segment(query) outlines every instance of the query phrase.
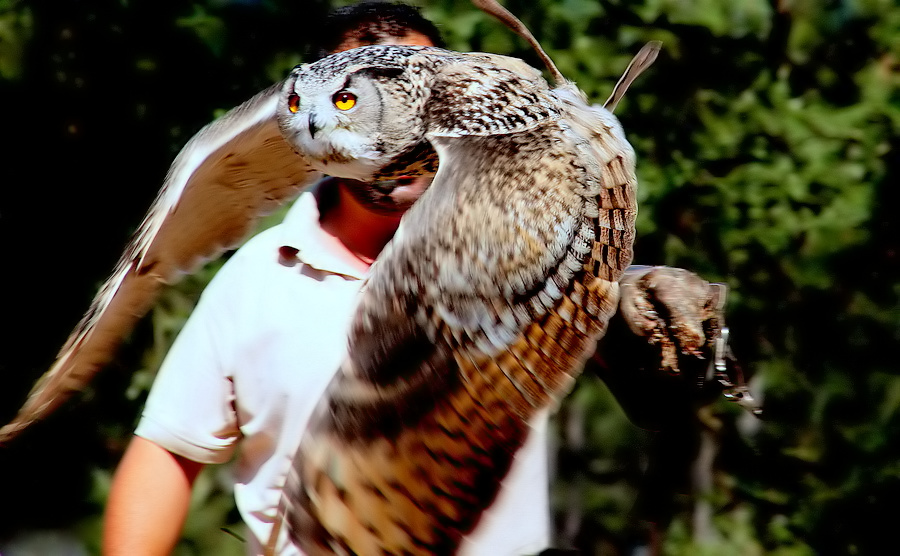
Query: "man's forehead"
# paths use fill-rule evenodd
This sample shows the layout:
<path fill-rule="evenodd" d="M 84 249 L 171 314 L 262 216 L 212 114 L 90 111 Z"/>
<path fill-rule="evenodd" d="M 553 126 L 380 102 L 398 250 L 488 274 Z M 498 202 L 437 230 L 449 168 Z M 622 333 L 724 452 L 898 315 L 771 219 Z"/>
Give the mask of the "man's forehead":
<path fill-rule="evenodd" d="M 409 30 L 402 36 L 387 35 L 374 43 L 362 41 L 356 37 L 348 37 L 331 52 L 336 53 L 341 52 L 355 48 L 374 44 L 381 45 L 423 46 L 434 46 L 434 43 L 424 34 L 414 30 Z"/>

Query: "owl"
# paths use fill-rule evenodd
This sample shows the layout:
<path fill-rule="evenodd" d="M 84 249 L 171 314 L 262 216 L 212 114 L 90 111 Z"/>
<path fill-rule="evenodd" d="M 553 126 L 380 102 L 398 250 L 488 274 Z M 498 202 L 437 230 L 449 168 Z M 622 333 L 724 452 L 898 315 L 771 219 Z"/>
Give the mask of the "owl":
<path fill-rule="evenodd" d="M 268 89 L 198 133 L 176 158 L 159 196 L 112 276 L 15 421 L 0 430 L 0 441 L 9 438 L 78 389 L 112 356 L 115 346 L 146 310 L 162 285 L 242 238 L 255 218 L 325 174 L 373 183 L 372 188 L 390 190 L 400 176 L 435 175 L 431 186 L 405 215 L 395 236 L 376 261 L 366 283 L 350 330 L 349 353 L 315 412 L 290 471 L 281 507 L 291 537 L 306 553 L 453 553 L 493 500 L 536 414 L 557 402 L 567 392 L 618 305 L 620 275 L 631 261 L 636 211 L 634 153 L 611 110 L 632 79 L 655 58 L 657 43 L 642 50 L 604 107 L 589 105 L 584 95 L 562 76 L 517 19 L 490 2 L 477 2 L 509 24 L 533 44 L 555 78 L 552 87 L 537 70 L 516 59 L 484 53 L 459 53 L 431 47 L 373 46 L 351 50 L 295 69 L 284 82 Z"/>
<path fill-rule="evenodd" d="M 434 182 L 404 217 L 396 234 L 374 265 L 352 323 L 347 357 L 315 411 L 289 473 L 281 509 L 292 541 L 306 554 L 453 554 L 493 500 L 536 416 L 567 393 L 618 305 L 620 276 L 631 261 L 636 209 L 634 155 L 616 118 L 605 108 L 590 105 L 575 85 L 561 78 L 552 88 L 536 70 L 516 59 L 486 54 L 464 54 L 423 47 L 371 46 L 332 56 L 295 70 L 286 83 L 278 113 L 283 136 L 321 172 L 364 180 L 386 180 L 433 170 L 437 158 Z"/>

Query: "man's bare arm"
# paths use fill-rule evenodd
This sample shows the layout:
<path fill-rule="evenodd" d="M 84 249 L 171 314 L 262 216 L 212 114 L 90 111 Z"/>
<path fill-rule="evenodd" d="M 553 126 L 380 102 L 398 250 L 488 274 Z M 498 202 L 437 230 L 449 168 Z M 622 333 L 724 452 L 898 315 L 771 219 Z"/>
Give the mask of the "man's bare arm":
<path fill-rule="evenodd" d="M 138 556 L 167 555 L 172 552 L 179 538 L 188 511 L 193 483 L 203 464 L 176 455 L 148 440 L 134 436 L 115 474 L 104 517 L 103 552 L 106 556 Z"/>

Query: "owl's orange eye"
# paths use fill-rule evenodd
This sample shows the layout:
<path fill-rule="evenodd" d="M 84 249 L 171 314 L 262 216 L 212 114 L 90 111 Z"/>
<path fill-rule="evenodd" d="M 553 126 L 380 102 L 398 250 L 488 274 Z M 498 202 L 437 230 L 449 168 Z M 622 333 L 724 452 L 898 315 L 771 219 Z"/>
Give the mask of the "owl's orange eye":
<path fill-rule="evenodd" d="M 291 94 L 288 99 L 288 108 L 291 113 L 296 113 L 299 111 L 300 103 L 300 97 L 295 94 Z"/>
<path fill-rule="evenodd" d="M 338 109 L 343 111 L 351 109 L 355 106 L 357 98 L 354 94 L 346 91 L 342 91 L 335 94 L 332 99 L 334 104 Z"/>

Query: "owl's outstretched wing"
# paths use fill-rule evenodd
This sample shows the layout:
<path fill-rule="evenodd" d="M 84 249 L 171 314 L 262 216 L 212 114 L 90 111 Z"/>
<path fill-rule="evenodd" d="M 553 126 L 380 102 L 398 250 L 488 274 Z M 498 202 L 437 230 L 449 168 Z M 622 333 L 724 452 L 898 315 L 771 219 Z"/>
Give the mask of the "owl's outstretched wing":
<path fill-rule="evenodd" d="M 15 418 L 0 430 L 0 442 L 8 441 L 31 423 L 46 416 L 75 392 L 79 391 L 113 356 L 120 343 L 131 331 L 136 323 L 152 306 L 162 286 L 243 239 L 258 218 L 294 196 L 318 176 L 281 136 L 274 116 L 282 84 L 275 84 L 204 128 L 190 140 L 174 161 L 157 198 L 117 265 L 113 274 L 101 288 L 88 311 L 69 338 L 52 367 L 38 382 Z"/>
<path fill-rule="evenodd" d="M 519 448 L 527 438 L 531 419 L 566 393 L 617 306 L 618 278 L 630 262 L 635 212 L 634 157 L 617 121 L 605 109 L 588 107 L 573 88 L 551 92 L 531 77 L 515 79 L 493 58 L 488 71 L 447 68 L 432 89 L 431 141 L 440 157 L 439 170 L 431 187 L 407 214 L 395 238 L 375 264 L 351 330 L 350 353 L 312 419 L 288 477 L 283 508 L 290 537 L 306 554 L 453 554 L 495 498 Z"/>

